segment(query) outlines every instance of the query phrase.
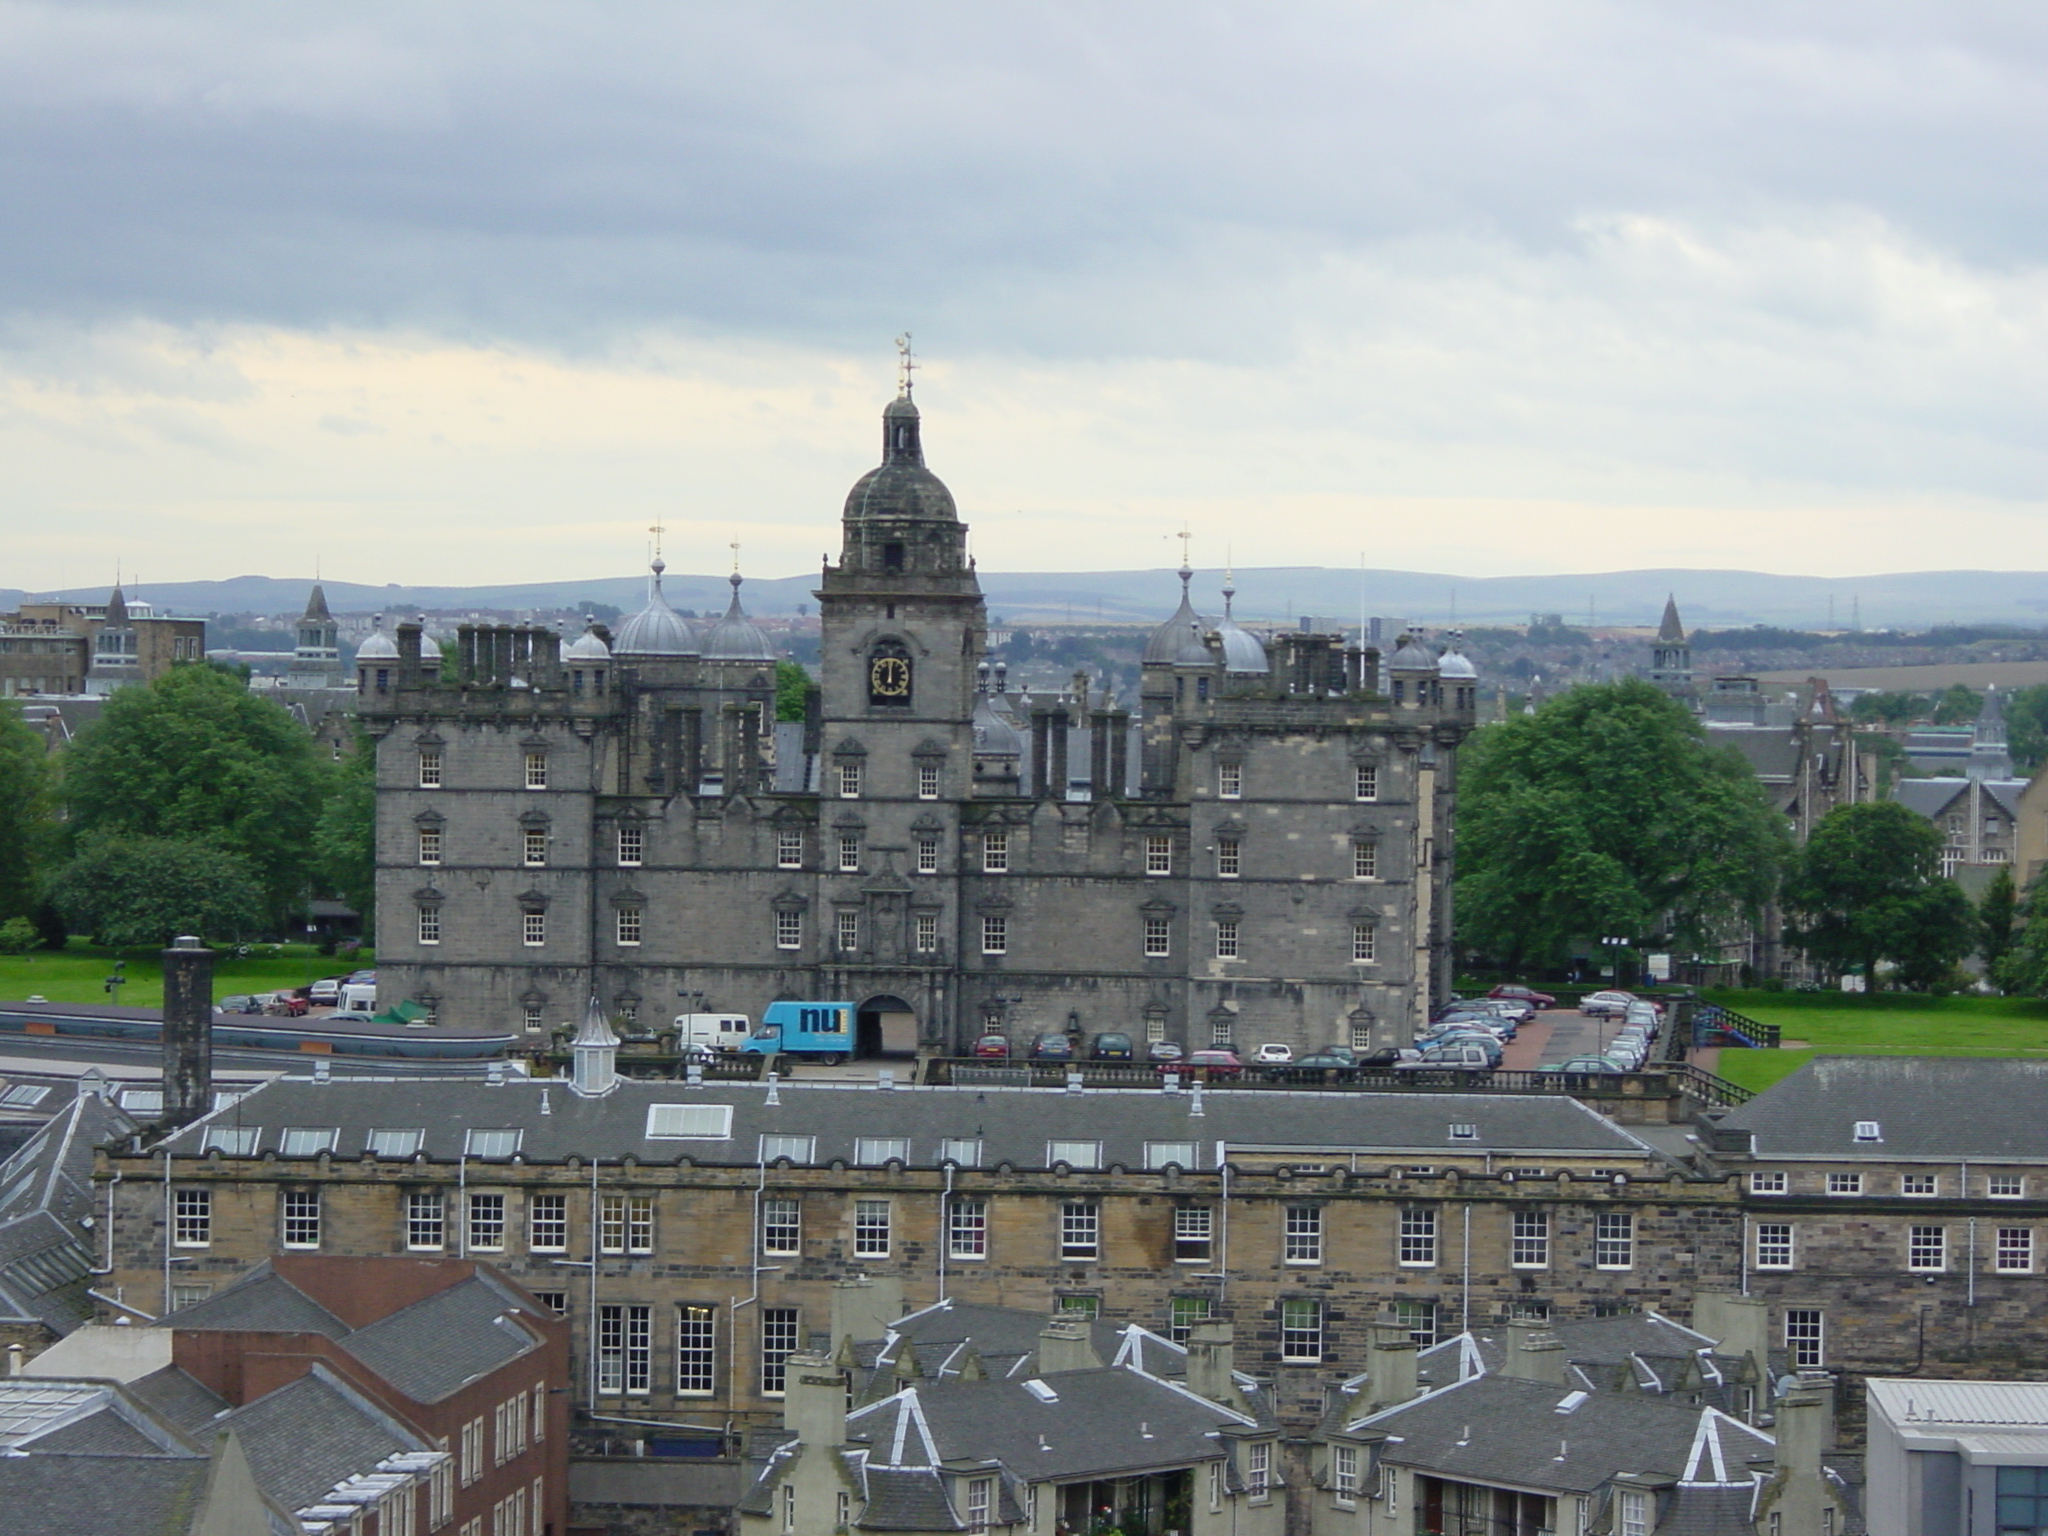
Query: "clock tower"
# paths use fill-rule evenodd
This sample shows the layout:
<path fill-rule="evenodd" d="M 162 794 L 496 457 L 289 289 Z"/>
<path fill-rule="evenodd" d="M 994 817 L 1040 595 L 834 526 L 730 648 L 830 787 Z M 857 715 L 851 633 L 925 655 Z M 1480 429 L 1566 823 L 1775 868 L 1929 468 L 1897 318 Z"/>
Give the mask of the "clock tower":
<path fill-rule="evenodd" d="M 985 645 L 985 608 L 952 495 L 924 463 L 920 418 L 906 372 L 901 392 L 883 412 L 882 461 L 851 488 L 843 509 L 841 558 L 824 568 L 820 588 L 822 697 L 825 707 L 819 742 L 820 911 L 816 917 L 833 996 L 854 999 L 867 1013 L 915 1015 L 920 1042 L 933 1047 L 953 1037 L 955 1004 L 948 979 L 959 955 L 959 806 L 973 795 L 976 669 Z"/>

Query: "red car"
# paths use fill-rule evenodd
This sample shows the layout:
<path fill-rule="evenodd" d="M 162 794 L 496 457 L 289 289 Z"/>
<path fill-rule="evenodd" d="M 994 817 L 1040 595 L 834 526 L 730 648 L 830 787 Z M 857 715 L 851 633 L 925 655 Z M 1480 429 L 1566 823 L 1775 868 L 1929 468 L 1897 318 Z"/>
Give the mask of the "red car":
<path fill-rule="evenodd" d="M 1006 1035 L 992 1032 L 980 1036 L 974 1043 L 971 1054 L 978 1058 L 1008 1059 L 1010 1055 L 1010 1043 Z"/>
<path fill-rule="evenodd" d="M 1199 1071 L 1202 1076 L 1213 1079 L 1232 1078 L 1242 1075 L 1245 1067 L 1240 1057 L 1232 1050 L 1224 1048 L 1205 1048 L 1189 1052 L 1185 1059 L 1179 1062 L 1164 1062 L 1156 1064 L 1161 1072 L 1177 1072 L 1186 1075 Z"/>
<path fill-rule="evenodd" d="M 1540 992 L 1522 984 L 1504 984 L 1494 987 L 1488 994 L 1489 998 L 1508 999 L 1524 1002 L 1537 1009 L 1546 1009 L 1554 1007 L 1556 1003 L 1554 996 Z"/>

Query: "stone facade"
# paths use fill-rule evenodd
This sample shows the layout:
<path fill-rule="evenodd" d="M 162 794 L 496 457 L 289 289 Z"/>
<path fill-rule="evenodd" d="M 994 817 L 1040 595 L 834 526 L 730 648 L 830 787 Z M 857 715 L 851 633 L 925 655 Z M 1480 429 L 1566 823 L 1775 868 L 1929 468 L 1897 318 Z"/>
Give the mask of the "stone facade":
<path fill-rule="evenodd" d="M 1265 645 L 1231 621 L 1200 617 L 1186 598 L 1149 644 L 1137 717 L 1079 680 L 1057 698 L 1007 692 L 986 662 L 984 605 L 950 493 L 924 465 L 917 409 L 904 397 L 885 412 L 885 459 L 847 497 L 840 559 L 821 573 L 822 670 L 808 721 L 776 724 L 774 656 L 735 598 L 724 620 L 692 627 L 652 587 L 648 607 L 620 628 L 563 645 L 547 630 L 481 627 L 462 632 L 460 680 L 446 684 L 416 625 L 367 642 L 356 660 L 363 724 L 378 741 L 379 964 L 385 1003 L 411 997 L 447 1020 L 557 1028 L 595 996 L 627 1030 L 657 1031 L 680 1011 L 761 1012 L 773 999 L 838 999 L 858 1005 L 864 1047 L 958 1053 L 980 1032 L 1123 1032 L 1199 1045 L 1403 1043 L 1446 991 L 1456 749 L 1474 722 L 1476 684 L 1468 662 L 1406 641 L 1382 673 L 1378 651 L 1332 635 L 1287 633 Z"/>

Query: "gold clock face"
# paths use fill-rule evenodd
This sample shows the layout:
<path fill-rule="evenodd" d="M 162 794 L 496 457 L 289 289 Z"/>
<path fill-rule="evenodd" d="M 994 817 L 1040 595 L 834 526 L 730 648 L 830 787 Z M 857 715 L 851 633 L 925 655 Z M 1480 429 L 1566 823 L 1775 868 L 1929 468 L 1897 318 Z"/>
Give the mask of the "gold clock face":
<path fill-rule="evenodd" d="M 908 698 L 911 684 L 910 663 L 902 657 L 882 656 L 874 659 L 871 665 L 870 686 L 872 693 L 879 698 L 899 699 Z"/>

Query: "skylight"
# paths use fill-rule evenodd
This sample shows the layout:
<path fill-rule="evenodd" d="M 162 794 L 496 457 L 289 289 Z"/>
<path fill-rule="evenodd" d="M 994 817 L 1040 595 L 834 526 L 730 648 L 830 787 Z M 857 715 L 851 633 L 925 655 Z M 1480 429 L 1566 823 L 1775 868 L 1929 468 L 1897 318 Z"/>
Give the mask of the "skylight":
<path fill-rule="evenodd" d="M 255 1156 L 261 1133 L 261 1127 L 208 1126 L 202 1145 L 202 1151 L 218 1150 L 228 1155 L 242 1157 Z"/>
<path fill-rule="evenodd" d="M 120 1093 L 120 1105 L 123 1110 L 136 1115 L 150 1115 L 161 1114 L 163 1107 L 163 1091 L 159 1088 L 128 1088 Z"/>
<path fill-rule="evenodd" d="M 1880 1124 L 1875 1121 L 1857 1121 L 1854 1127 L 1854 1139 L 1859 1142 L 1877 1142 L 1882 1140 Z"/>
<path fill-rule="evenodd" d="M 713 1104 L 654 1104 L 649 1106 L 644 1134 L 646 1139 L 684 1139 L 725 1140 L 729 1138 L 733 1111 L 731 1105 Z"/>
<path fill-rule="evenodd" d="M 486 1159 L 509 1158 L 518 1150 L 522 1132 L 517 1129 L 472 1129 L 467 1132 L 465 1151 L 467 1156 Z"/>
<path fill-rule="evenodd" d="M 409 1158 L 418 1152 L 423 1141 L 423 1131 L 419 1129 L 378 1128 L 368 1131 L 365 1148 L 374 1157 L 400 1159 Z"/>
<path fill-rule="evenodd" d="M 893 1159 L 905 1163 L 909 1161 L 909 1140 L 905 1138 L 891 1138 L 862 1137 L 856 1139 L 855 1162 L 863 1166 L 881 1166 Z"/>
<path fill-rule="evenodd" d="M 0 1106 L 22 1108 L 36 1106 L 50 1091 L 49 1086 L 33 1084 L 17 1084 L 6 1089 L 4 1093 L 0 1093 Z"/>
<path fill-rule="evenodd" d="M 1196 1169 L 1199 1165 L 1196 1143 L 1189 1141 L 1149 1142 L 1145 1144 L 1145 1168 L 1153 1170 L 1162 1169 L 1171 1164 L 1186 1170 Z"/>
<path fill-rule="evenodd" d="M 1048 1167 L 1063 1163 L 1074 1168 L 1095 1169 L 1101 1166 L 1102 1144 L 1098 1141 L 1054 1140 L 1048 1142 L 1046 1159 Z"/>
<path fill-rule="evenodd" d="M 281 1132 L 280 1155 L 291 1157 L 308 1157 L 332 1151 L 338 1138 L 338 1128 L 310 1128 L 288 1127 Z"/>
<path fill-rule="evenodd" d="M 796 1164 L 809 1164 L 814 1160 L 815 1138 L 811 1136 L 763 1134 L 759 1141 L 759 1160 L 764 1163 L 786 1158 Z"/>

